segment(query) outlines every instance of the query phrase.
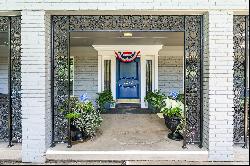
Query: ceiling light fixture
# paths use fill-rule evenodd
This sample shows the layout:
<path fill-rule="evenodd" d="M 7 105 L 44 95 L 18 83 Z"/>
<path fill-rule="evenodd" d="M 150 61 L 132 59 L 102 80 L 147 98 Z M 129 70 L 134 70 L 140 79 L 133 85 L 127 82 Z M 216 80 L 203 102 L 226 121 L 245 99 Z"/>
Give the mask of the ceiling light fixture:
<path fill-rule="evenodd" d="M 74 36 L 70 38 L 78 39 L 85 38 L 90 38 L 88 37 L 84 37 L 78 36 L 80 37 Z"/>
<path fill-rule="evenodd" d="M 133 36 L 131 32 L 124 32 L 123 35 L 125 37 L 132 37 Z"/>
<path fill-rule="evenodd" d="M 144 39 L 146 37 L 131 37 L 128 39 L 140 39 Z M 120 37 L 115 37 L 113 38 L 119 39 L 124 38 L 122 39 L 127 39 L 129 38 L 127 37 L 122 37 L 124 36 Z"/>

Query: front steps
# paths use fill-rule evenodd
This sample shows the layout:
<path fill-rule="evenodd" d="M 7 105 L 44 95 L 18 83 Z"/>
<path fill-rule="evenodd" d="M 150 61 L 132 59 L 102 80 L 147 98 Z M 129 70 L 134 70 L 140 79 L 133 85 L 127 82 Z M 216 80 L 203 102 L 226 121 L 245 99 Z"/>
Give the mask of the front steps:
<path fill-rule="evenodd" d="M 130 150 L 122 151 L 71 151 L 67 150 L 63 151 L 59 151 L 51 149 L 49 149 L 46 154 L 47 161 L 48 160 L 69 160 L 82 161 L 86 160 L 91 161 L 98 161 L 96 160 L 102 161 L 106 160 L 107 161 L 117 161 L 126 160 L 130 161 L 135 160 L 168 160 L 195 161 L 208 161 L 208 152 L 206 151 L 189 151 L 185 150 L 181 151 L 134 151 Z"/>
<path fill-rule="evenodd" d="M 118 103 L 117 105 L 116 103 L 116 108 L 111 109 L 107 110 L 104 112 L 102 113 L 107 114 L 153 114 L 151 113 L 155 114 L 157 113 L 149 109 L 145 108 L 141 108 L 141 105 L 138 103 Z"/>
<path fill-rule="evenodd" d="M 120 104 L 116 104 L 116 107 L 105 111 L 106 112 L 102 112 L 105 114 L 148 114 L 155 113 L 151 110 L 146 108 L 141 108 L 141 105 L 137 103 L 118 103 Z"/>

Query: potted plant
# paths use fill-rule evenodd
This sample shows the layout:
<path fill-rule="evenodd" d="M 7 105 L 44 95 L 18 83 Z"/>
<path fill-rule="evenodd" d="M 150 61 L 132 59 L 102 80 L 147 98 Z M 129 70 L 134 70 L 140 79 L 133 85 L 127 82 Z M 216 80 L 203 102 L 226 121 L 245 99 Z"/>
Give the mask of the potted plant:
<path fill-rule="evenodd" d="M 103 92 L 99 93 L 97 93 L 98 97 L 97 96 L 96 102 L 101 112 L 102 112 L 111 108 L 115 108 L 115 102 L 112 95 L 112 92 L 108 90 L 104 90 Z"/>
<path fill-rule="evenodd" d="M 78 116 L 73 122 L 73 123 L 81 132 L 83 136 L 83 138 L 86 138 L 95 136 L 97 129 L 100 127 L 101 123 L 103 120 L 101 117 L 100 112 L 97 110 L 95 110 L 93 103 L 89 101 L 84 101 L 86 102 L 78 102 L 76 105 L 76 112 L 78 115 Z"/>
<path fill-rule="evenodd" d="M 157 90 L 153 92 L 151 91 L 147 92 L 147 93 L 144 99 L 147 104 L 148 104 L 148 108 L 154 111 L 155 112 L 159 112 L 161 109 L 162 108 L 164 107 L 164 102 L 163 102 L 166 97 L 165 96 L 160 90 Z"/>
<path fill-rule="evenodd" d="M 102 121 L 102 119 L 99 112 L 95 109 L 92 103 L 88 99 L 87 95 L 86 94 L 82 95 L 81 95 L 79 99 L 76 97 L 70 97 L 70 100 L 65 100 L 59 110 L 62 112 L 65 117 L 71 121 L 71 129 L 72 141 L 76 141 L 83 140 L 87 138 L 92 137 L 95 135 L 97 128 L 101 126 L 100 125 Z"/>
<path fill-rule="evenodd" d="M 164 100 L 165 104 L 165 105 L 161 110 L 162 114 L 163 112 L 163 118 L 164 116 L 166 126 L 171 130 L 171 133 L 168 134 L 168 138 L 172 139 L 173 140 L 179 141 L 183 139 L 183 137 L 180 132 L 183 128 L 184 129 L 185 122 L 184 113 L 184 106 L 183 102 L 177 99 L 178 94 L 177 93 L 171 95 Z"/>
<path fill-rule="evenodd" d="M 65 118 L 69 120 L 71 122 L 75 120 L 75 119 L 79 117 L 79 115 L 76 111 L 75 113 L 75 107 L 77 100 L 77 98 L 75 97 L 70 97 L 70 99 L 66 99 L 62 104 L 59 109 L 59 111 L 63 114 Z M 72 136 L 71 140 L 73 140 L 73 141 L 81 139 L 82 137 L 80 130 L 76 128 L 76 126 L 71 123 L 70 125 L 71 131 L 71 136 Z"/>

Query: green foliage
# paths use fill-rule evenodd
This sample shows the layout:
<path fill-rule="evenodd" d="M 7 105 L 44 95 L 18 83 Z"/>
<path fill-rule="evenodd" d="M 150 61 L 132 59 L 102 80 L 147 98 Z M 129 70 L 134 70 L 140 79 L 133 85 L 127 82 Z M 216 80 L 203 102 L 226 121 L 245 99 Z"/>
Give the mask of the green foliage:
<path fill-rule="evenodd" d="M 105 111 L 105 105 L 106 103 L 110 103 L 114 102 L 113 95 L 112 97 L 112 92 L 109 90 L 104 90 L 103 92 L 99 93 L 97 93 L 98 97 L 97 96 L 96 102 L 101 111 L 101 112 Z"/>
<path fill-rule="evenodd" d="M 179 97 L 179 99 L 178 100 L 178 96 L 176 100 L 175 100 L 169 97 L 168 97 L 163 101 L 165 102 L 165 106 L 161 109 L 161 113 L 162 113 L 170 118 L 172 118 L 176 117 L 180 119 L 181 121 L 179 125 L 178 125 L 176 130 L 175 132 L 185 129 L 186 120 L 184 114 L 184 105 L 182 101 L 180 101 L 184 98 Z"/>
<path fill-rule="evenodd" d="M 182 112 L 181 108 L 176 107 L 174 108 L 169 109 L 167 108 L 163 108 L 161 109 L 161 113 L 165 114 L 166 115 L 171 118 L 176 117 L 181 117 L 182 113 Z"/>
<path fill-rule="evenodd" d="M 184 132 L 186 123 L 186 119 L 183 117 L 181 117 L 181 119 L 180 123 L 177 127 L 175 132 L 183 130 L 182 131 L 183 134 Z"/>
<path fill-rule="evenodd" d="M 147 92 L 146 96 L 145 96 L 144 100 L 153 106 L 154 109 L 159 110 L 164 107 L 164 102 L 163 102 L 166 97 L 159 89 L 158 91 L 150 92 L 152 91 Z"/>
<path fill-rule="evenodd" d="M 64 116 L 66 118 L 70 120 L 73 120 L 79 117 L 79 115 L 76 111 L 76 107 L 75 106 L 78 101 L 79 100 L 75 97 L 70 97 L 70 99 L 66 99 L 59 108 L 59 110 Z"/>
<path fill-rule="evenodd" d="M 96 111 L 92 103 L 93 102 L 88 101 L 84 102 L 79 101 L 76 97 L 71 97 L 70 100 L 65 100 L 59 110 L 62 112 L 65 117 L 66 118 L 71 120 L 72 124 L 76 126 L 76 128 L 77 128 L 86 135 L 91 137 L 95 135 L 97 128 L 100 127 L 101 123 L 103 120 L 101 117 L 100 112 Z"/>
<path fill-rule="evenodd" d="M 80 114 L 76 113 L 68 113 L 64 116 L 68 119 L 76 119 L 80 117 Z"/>
<path fill-rule="evenodd" d="M 100 112 L 96 111 L 92 103 L 88 101 L 88 102 L 83 103 L 81 102 L 77 103 L 76 108 L 78 115 L 79 113 L 79 118 L 75 119 L 73 123 L 76 127 L 86 135 L 91 137 L 95 135 L 96 131 L 97 128 L 100 127 L 101 123 L 103 120 L 100 115 Z"/>
<path fill-rule="evenodd" d="M 184 94 L 178 94 L 176 101 L 177 100 L 182 102 L 183 104 L 185 99 L 183 98 L 185 98 Z"/>

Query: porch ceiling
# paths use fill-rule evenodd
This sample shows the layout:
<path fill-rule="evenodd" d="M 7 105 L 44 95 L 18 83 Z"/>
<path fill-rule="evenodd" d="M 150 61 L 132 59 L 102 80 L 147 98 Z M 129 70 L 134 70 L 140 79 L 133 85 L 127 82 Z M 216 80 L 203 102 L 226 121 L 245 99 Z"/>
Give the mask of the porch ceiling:
<path fill-rule="evenodd" d="M 184 44 L 184 33 L 182 32 L 132 32 L 133 36 L 131 37 L 125 37 L 123 36 L 123 32 L 71 32 L 71 36 L 70 43 L 71 41 L 71 46 L 76 47 L 82 46 L 103 45 L 154 45 L 175 46 L 183 46 Z"/>

